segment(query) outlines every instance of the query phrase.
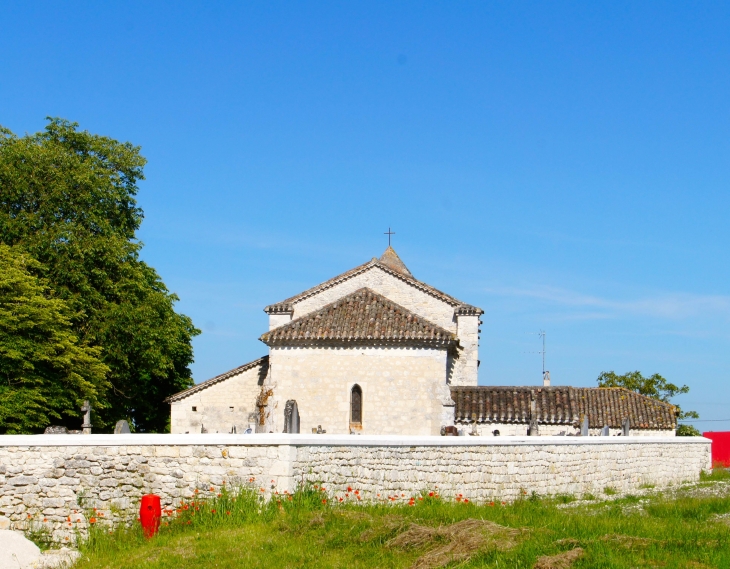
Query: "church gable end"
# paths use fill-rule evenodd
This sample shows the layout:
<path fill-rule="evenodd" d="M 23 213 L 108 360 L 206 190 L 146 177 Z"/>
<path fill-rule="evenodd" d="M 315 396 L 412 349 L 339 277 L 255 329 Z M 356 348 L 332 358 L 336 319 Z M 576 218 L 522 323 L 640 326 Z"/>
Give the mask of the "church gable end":
<path fill-rule="evenodd" d="M 390 299 L 410 311 L 441 327 L 453 332 L 457 329 L 457 311 L 462 307 L 468 307 L 475 311 L 475 315 L 482 314 L 481 309 L 472 307 L 449 295 L 414 278 L 392 247 L 388 247 L 380 259 L 374 258 L 370 261 L 286 300 L 266 307 L 265 311 L 270 315 L 270 329 L 301 317 L 362 288 L 367 288 Z"/>
<path fill-rule="evenodd" d="M 455 334 L 430 322 L 399 305 L 367 288 L 362 288 L 318 310 L 268 332 L 261 336 L 260 340 L 270 346 L 281 345 L 324 345 L 333 343 L 337 344 L 380 345 L 385 344 L 408 345 L 426 347 L 447 347 L 457 345 L 457 340 Z"/>

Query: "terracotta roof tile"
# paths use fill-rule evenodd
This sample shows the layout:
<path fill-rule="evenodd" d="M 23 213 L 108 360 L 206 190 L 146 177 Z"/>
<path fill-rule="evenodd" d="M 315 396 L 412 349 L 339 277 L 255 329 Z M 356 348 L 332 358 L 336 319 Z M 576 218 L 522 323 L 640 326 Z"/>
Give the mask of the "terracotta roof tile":
<path fill-rule="evenodd" d="M 675 406 L 620 388 L 580 388 L 557 386 L 546 387 L 500 386 L 496 387 L 480 386 L 476 387 L 451 387 L 451 395 L 456 404 L 454 417 L 457 422 L 471 422 L 473 413 L 477 414 L 477 423 L 520 423 L 529 424 L 533 396 L 535 401 L 535 411 L 539 424 L 566 425 L 578 425 L 582 415 L 588 415 L 590 428 L 600 428 L 606 425 L 612 428 L 620 428 L 624 419 L 628 416 L 631 429 L 667 430 L 676 428 Z"/>
<path fill-rule="evenodd" d="M 318 310 L 263 334 L 260 339 L 268 345 L 277 345 L 337 343 L 398 344 L 436 346 L 451 346 L 457 343 L 456 335 L 426 320 L 384 297 L 367 288 L 362 288 Z"/>

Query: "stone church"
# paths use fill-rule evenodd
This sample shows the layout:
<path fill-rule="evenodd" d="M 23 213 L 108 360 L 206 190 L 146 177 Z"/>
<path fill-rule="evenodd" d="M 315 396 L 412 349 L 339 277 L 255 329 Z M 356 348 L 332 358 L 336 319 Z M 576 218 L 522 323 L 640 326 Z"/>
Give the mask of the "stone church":
<path fill-rule="evenodd" d="M 592 434 L 621 432 L 629 419 L 633 434 L 673 435 L 676 422 L 674 406 L 622 389 L 610 389 L 537 386 L 478 387 L 480 308 L 465 303 L 415 278 L 390 245 L 383 255 L 290 298 L 266 307 L 270 328 L 259 339 L 268 346 L 269 354 L 170 397 L 172 433 L 316 432 L 334 434 L 442 435 L 444 427 L 458 427 L 461 433 L 484 435 L 575 434 L 587 416 Z"/>
<path fill-rule="evenodd" d="M 479 327 L 482 311 L 416 279 L 390 245 L 383 255 L 290 298 L 264 308 L 269 317 L 269 329 L 259 339 L 268 346 L 268 355 L 200 384 L 170 398 L 172 432 L 243 432 L 251 423 L 258 432 L 283 432 L 287 401 L 296 401 L 301 433 L 319 429 L 332 434 L 366 433 L 376 434 L 437 435 L 444 423 L 453 425 L 454 405 L 448 386 L 477 386 L 479 359 Z"/>

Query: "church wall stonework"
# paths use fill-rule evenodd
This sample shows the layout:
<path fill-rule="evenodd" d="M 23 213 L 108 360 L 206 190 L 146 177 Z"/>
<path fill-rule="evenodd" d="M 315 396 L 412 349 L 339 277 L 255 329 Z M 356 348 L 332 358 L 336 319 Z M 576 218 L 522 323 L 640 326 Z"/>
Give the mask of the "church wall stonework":
<path fill-rule="evenodd" d="M 376 267 L 374 267 L 354 277 L 322 291 L 295 304 L 293 319 L 299 318 L 356 291 L 361 288 L 366 287 L 426 319 L 431 322 L 453 333 L 457 332 L 456 322 L 454 318 L 454 306 L 436 298 L 395 277 Z"/>
<path fill-rule="evenodd" d="M 457 334 L 459 338 L 461 348 L 458 353 L 459 355 L 455 362 L 453 375 L 451 379 L 451 383 L 456 386 L 476 386 L 478 382 L 479 352 L 479 333 L 480 317 L 477 315 L 460 315 L 456 317 L 457 319 Z"/>
<path fill-rule="evenodd" d="M 254 367 L 190 395 L 179 401 L 171 402 L 171 430 L 172 434 L 199 433 L 204 426 L 208 433 L 230 433 L 233 427 L 236 426 L 236 432 L 241 433 L 254 421 L 251 415 L 257 411 L 255 403 L 261 389 L 259 382 L 260 367 Z"/>
<path fill-rule="evenodd" d="M 661 487 L 698 480 L 700 471 L 711 469 L 710 440 L 699 437 L 652 438 L 648 437 L 438 437 L 295 435 L 133 435 L 126 435 L 7 435 L 0 437 L 0 513 L 10 519 L 12 529 L 47 529 L 57 542 L 72 541 L 77 531 L 84 535 L 88 514 L 96 507 L 96 520 L 117 522 L 136 519 L 141 495 L 153 493 L 161 496 L 163 507 L 175 508 L 181 500 L 218 493 L 225 483 L 229 488 L 248 483 L 252 477 L 268 497 L 274 492 L 293 491 L 302 480 L 325 483 L 330 493 L 342 494 L 349 484 L 359 490 L 364 501 L 384 500 L 386 496 L 405 493 L 407 498 L 422 490 L 436 489 L 445 499 L 460 494 L 474 502 L 512 500 L 532 491 L 542 495 L 591 493 L 600 496 L 608 486 L 622 494 L 636 491 L 643 483 Z"/>
<path fill-rule="evenodd" d="M 332 434 L 348 434 L 350 430 L 350 399 L 352 387 L 356 384 L 362 389 L 362 426 L 356 431 L 368 434 L 434 435 L 439 434 L 443 418 L 443 404 L 453 405 L 445 380 L 446 372 L 446 349 L 380 347 L 342 348 L 311 348 L 273 347 L 270 352 L 270 375 L 266 384 L 275 392 L 265 409 L 269 419 L 267 431 L 282 432 L 285 400 L 297 400 L 302 434 L 318 426 Z"/>

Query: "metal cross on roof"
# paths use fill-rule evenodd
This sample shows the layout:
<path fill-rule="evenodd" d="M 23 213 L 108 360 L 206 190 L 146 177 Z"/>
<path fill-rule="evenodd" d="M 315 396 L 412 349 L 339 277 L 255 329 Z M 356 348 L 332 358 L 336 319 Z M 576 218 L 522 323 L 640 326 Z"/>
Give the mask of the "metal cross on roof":
<path fill-rule="evenodd" d="M 395 234 L 395 232 L 392 232 L 389 226 L 388 232 L 383 233 L 387 235 L 388 235 L 389 247 L 391 246 L 391 236 Z"/>

